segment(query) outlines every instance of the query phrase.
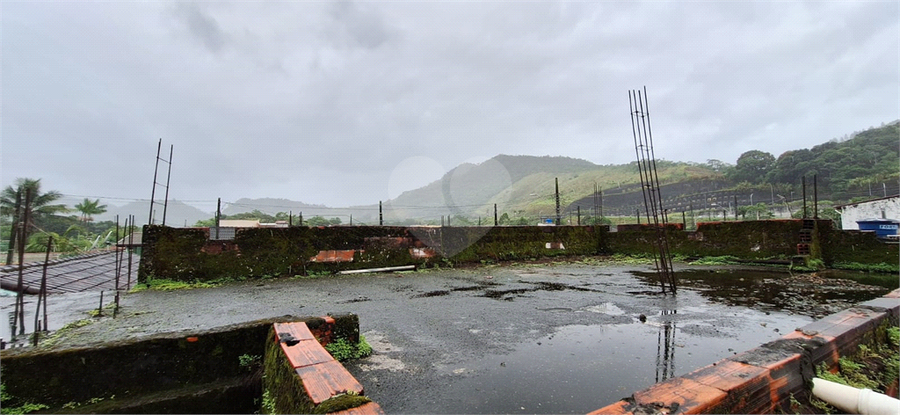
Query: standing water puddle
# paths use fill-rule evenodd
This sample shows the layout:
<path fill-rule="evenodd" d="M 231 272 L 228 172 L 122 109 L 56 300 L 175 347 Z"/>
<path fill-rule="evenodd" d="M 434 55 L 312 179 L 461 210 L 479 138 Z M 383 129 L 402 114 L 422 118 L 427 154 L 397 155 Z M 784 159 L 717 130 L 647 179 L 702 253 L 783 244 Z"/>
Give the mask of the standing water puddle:
<path fill-rule="evenodd" d="M 776 313 L 767 315 L 744 308 L 730 310 L 733 320 L 746 322 L 726 330 L 708 322 L 692 319 L 689 311 L 681 314 L 669 309 L 666 315 L 647 316 L 645 323 L 584 326 L 574 325 L 560 327 L 553 334 L 519 346 L 510 354 L 485 357 L 449 371 L 455 377 L 446 388 L 453 389 L 442 401 L 435 402 L 428 410 L 446 413 L 586 413 L 628 396 L 634 392 L 671 377 L 682 375 L 774 339 L 812 321 L 809 317 Z M 589 306 L 588 312 L 596 310 Z"/>
<path fill-rule="evenodd" d="M 403 408 L 403 412 L 476 413 L 586 413 L 612 403 L 663 380 L 684 374 L 776 339 L 814 320 L 810 314 L 783 306 L 790 301 L 807 304 L 803 298 L 808 294 L 784 284 L 779 289 L 768 284 L 787 276 L 771 273 L 728 274 L 709 277 L 688 274 L 676 297 L 651 294 L 652 281 L 636 274 L 636 281 L 644 280 L 644 290 L 606 294 L 585 293 L 601 300 L 594 304 L 577 308 L 555 307 L 537 309 L 558 314 L 560 323 L 551 334 L 513 346 L 513 352 L 487 356 L 438 368 L 445 382 L 441 393 L 431 394 L 427 399 Z M 616 316 L 614 323 L 590 325 L 565 323 L 567 313 L 582 313 L 599 317 Z M 855 299 L 882 295 L 876 290 L 861 297 L 850 295 Z M 623 318 L 633 322 L 621 324 Z"/>

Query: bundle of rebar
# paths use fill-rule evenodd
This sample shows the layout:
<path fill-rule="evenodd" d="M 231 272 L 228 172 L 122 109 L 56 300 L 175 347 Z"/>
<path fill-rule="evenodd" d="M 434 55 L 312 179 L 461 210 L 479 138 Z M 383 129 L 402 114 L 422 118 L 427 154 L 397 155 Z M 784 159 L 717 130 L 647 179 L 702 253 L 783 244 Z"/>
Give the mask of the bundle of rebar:
<path fill-rule="evenodd" d="M 654 260 L 661 287 L 663 293 L 676 293 L 676 282 L 668 242 L 667 231 L 668 225 L 666 212 L 662 205 L 662 201 L 654 151 L 646 87 L 642 90 L 629 90 L 629 100 L 634 142 L 642 187 L 647 224 L 655 228 L 656 234 Z"/>

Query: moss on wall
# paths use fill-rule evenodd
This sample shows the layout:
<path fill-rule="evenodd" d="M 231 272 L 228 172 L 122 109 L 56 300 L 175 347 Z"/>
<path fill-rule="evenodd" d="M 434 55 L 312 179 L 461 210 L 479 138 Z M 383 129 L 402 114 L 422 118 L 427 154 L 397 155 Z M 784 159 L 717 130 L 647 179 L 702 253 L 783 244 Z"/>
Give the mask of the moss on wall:
<path fill-rule="evenodd" d="M 185 281 L 206 281 L 227 278 L 236 279 L 305 274 L 313 272 L 334 272 L 340 270 L 395 266 L 412 264 L 426 266 L 443 258 L 458 262 L 476 262 L 483 259 L 508 260 L 561 255 L 587 255 L 599 253 L 608 228 L 603 226 L 519 227 L 456 227 L 434 228 L 378 227 L 337 227 L 247 228 L 238 230 L 232 246 L 224 247 L 221 241 L 206 241 L 206 230 L 194 228 L 180 229 L 148 225 L 144 230 L 146 246 L 139 271 L 139 282 L 154 277 Z M 331 263 L 316 263 L 309 260 L 322 250 L 359 250 L 353 262 Z M 439 254 L 438 258 L 414 259 L 408 250 L 412 247 L 433 247 Z M 566 249 L 546 249 L 546 242 L 561 242 Z"/>
<path fill-rule="evenodd" d="M 280 345 L 275 339 L 274 329 L 270 328 L 269 332 L 266 338 L 266 349 L 264 357 L 263 395 L 261 413 L 292 414 L 312 413 L 314 406 L 313 402 L 305 392 L 303 383 L 282 351 Z"/>
<path fill-rule="evenodd" d="M 274 321 L 303 321 L 307 319 L 287 316 L 277 319 L 268 319 L 228 326 L 209 331 L 169 333 L 139 340 L 129 340 L 79 348 L 63 348 L 11 349 L 0 352 L 3 381 L 9 393 L 51 406 L 52 411 L 69 402 L 84 402 L 113 395 L 121 399 L 160 391 L 185 388 L 235 378 L 245 378 L 252 375 L 239 363 L 242 355 L 261 356 L 265 349 L 264 338 Z"/>
<path fill-rule="evenodd" d="M 670 250 L 673 254 L 688 256 L 732 256 L 744 259 L 761 259 L 779 257 L 788 257 L 796 255 L 796 246 L 800 241 L 801 220 L 775 220 L 768 221 L 718 222 L 699 223 L 696 232 L 687 232 L 670 229 L 667 233 Z M 643 254 L 652 251 L 657 239 L 657 230 L 651 227 L 630 228 L 609 234 L 609 250 L 616 253 Z"/>
<path fill-rule="evenodd" d="M 380 227 L 376 226 L 330 227 L 255 228 L 239 229 L 231 245 L 218 241 L 208 242 L 205 228 L 180 229 L 157 226 L 144 227 L 145 249 L 139 271 L 139 282 L 153 276 L 183 281 L 256 278 L 405 265 L 427 266 L 445 259 L 457 263 L 471 263 L 486 260 L 516 260 L 564 255 L 584 255 L 620 253 L 642 255 L 656 251 L 657 229 L 647 226 L 621 226 L 618 232 L 609 232 L 606 226 L 581 226 L 439 227 Z M 742 259 L 786 259 L 797 255 L 803 220 L 766 220 L 754 221 L 700 223 L 694 232 L 681 231 L 674 225 L 666 230 L 671 253 L 684 256 L 731 256 Z M 898 264 L 898 246 L 882 243 L 869 234 L 833 230 L 830 221 L 817 220 L 810 248 L 810 258 L 821 259 L 829 265 L 835 262 L 884 263 Z M 352 262 L 318 263 L 309 260 L 322 250 L 358 250 Z M 408 251 L 412 247 L 431 247 L 439 254 L 433 258 L 413 258 Z M 547 249 L 547 242 L 561 243 L 566 249 Z"/>
<path fill-rule="evenodd" d="M 900 245 L 893 243 L 888 243 L 877 238 L 873 232 L 846 231 L 836 230 L 830 227 L 819 227 L 819 239 L 822 251 L 822 258 L 826 265 L 831 265 L 837 262 L 867 264 L 888 264 L 896 266 L 900 260 Z"/>

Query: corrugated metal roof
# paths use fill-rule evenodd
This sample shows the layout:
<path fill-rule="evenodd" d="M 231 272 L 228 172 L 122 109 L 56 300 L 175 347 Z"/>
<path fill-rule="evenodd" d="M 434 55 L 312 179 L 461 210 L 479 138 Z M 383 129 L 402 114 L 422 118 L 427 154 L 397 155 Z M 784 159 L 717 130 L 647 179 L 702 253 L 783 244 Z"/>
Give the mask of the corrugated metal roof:
<path fill-rule="evenodd" d="M 57 260 L 48 262 L 47 277 L 47 292 L 52 293 L 115 290 L 116 255 L 114 250 Z M 43 273 L 43 263 L 24 264 L 23 273 L 23 287 L 28 294 L 38 294 Z M 12 291 L 16 291 L 18 282 L 18 265 L 0 267 L 0 288 Z M 124 288 L 128 280 L 127 269 L 128 256 L 126 252 L 120 274 L 120 288 Z M 137 271 L 140 257 L 135 254 L 132 258 L 131 276 L 132 286 L 137 282 Z"/>

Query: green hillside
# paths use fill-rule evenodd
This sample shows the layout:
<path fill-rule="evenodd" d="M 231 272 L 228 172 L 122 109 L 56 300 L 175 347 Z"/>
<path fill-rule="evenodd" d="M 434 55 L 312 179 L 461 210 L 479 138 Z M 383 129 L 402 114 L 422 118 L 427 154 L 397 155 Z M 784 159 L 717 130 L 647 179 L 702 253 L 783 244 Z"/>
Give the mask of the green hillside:
<path fill-rule="evenodd" d="M 664 206 L 672 212 L 704 210 L 710 215 L 731 209 L 734 205 L 746 207 L 762 203 L 771 208 L 784 207 L 786 214 L 792 213 L 788 203 L 794 201 L 796 211 L 801 203 L 802 177 L 806 176 L 811 199 L 813 176 L 817 178 L 819 200 L 835 203 L 900 193 L 900 121 L 832 140 L 812 148 L 788 151 L 777 157 L 764 151 L 754 150 L 743 153 L 734 164 L 712 159 L 703 164 L 656 160 Z M 555 216 L 555 179 L 559 179 L 560 201 L 564 213 L 579 209 L 587 216 L 594 206 L 592 195 L 596 184 L 602 191 L 605 216 L 633 216 L 636 209 L 642 210 L 643 199 L 636 162 L 620 165 L 598 165 L 582 159 L 549 156 L 499 155 L 479 164 L 463 164 L 446 173 L 441 179 L 384 202 L 385 224 L 440 224 L 443 217 L 452 216 L 454 224 L 475 224 L 480 217 L 487 223 L 493 222 L 493 207 L 513 218 L 527 218 L 527 223 L 534 223 L 539 216 Z M 308 218 L 312 214 L 348 219 L 351 214 L 360 223 L 378 223 L 378 204 L 336 209 L 281 200 L 242 200 L 229 207 L 229 213 L 265 205 L 274 210 L 302 210 Z"/>

